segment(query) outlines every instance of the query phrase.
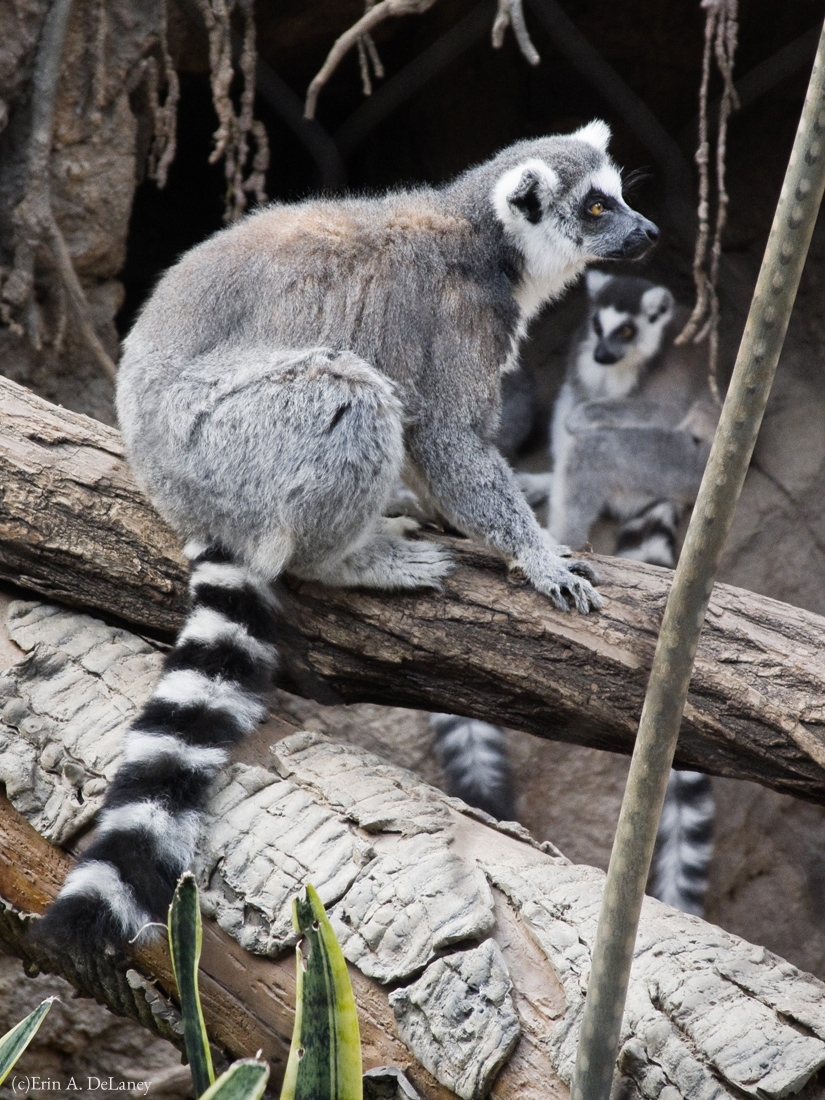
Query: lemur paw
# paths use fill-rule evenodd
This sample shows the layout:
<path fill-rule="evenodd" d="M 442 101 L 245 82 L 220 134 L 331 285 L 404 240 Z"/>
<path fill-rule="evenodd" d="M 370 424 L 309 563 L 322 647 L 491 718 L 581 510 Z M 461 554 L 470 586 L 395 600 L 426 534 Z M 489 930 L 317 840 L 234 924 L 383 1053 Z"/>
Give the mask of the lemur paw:
<path fill-rule="evenodd" d="M 571 602 L 577 611 L 582 614 L 600 610 L 602 605 L 601 598 L 591 582 L 596 582 L 596 575 L 589 563 L 579 560 L 567 562 L 562 560 L 555 554 L 548 553 L 519 559 L 513 563 L 513 567 L 523 573 L 535 589 L 548 597 L 559 610 L 568 611 Z"/>
<path fill-rule="evenodd" d="M 596 571 L 589 562 L 581 559 L 575 559 L 566 564 L 570 572 L 583 577 L 593 584 L 599 584 L 599 577 Z"/>
<path fill-rule="evenodd" d="M 454 568 L 454 563 L 450 554 L 442 547 L 434 543 L 422 540 L 412 540 L 406 539 L 396 547 L 393 564 L 392 575 L 387 586 L 408 589 L 420 589 L 425 588 L 441 590 L 443 580 Z"/>

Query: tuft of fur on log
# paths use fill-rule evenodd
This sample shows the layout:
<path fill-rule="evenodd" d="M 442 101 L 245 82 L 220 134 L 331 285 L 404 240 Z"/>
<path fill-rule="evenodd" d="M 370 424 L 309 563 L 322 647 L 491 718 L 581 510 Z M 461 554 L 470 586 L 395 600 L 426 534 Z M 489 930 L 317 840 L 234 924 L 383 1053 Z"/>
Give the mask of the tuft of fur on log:
<path fill-rule="evenodd" d="M 295 940 L 288 920 L 292 897 L 299 883 L 312 879 L 326 905 L 352 970 L 366 1044 L 366 1064 L 400 1063 L 425 1100 L 478 1100 L 490 1087 L 498 1100 L 562 1097 L 570 1080 L 604 878 L 596 869 L 574 865 L 515 826 L 501 827 L 366 751 L 301 730 L 289 734 L 264 752 L 241 748 L 213 794 L 196 866 L 208 915 L 203 986 L 207 1024 L 230 1055 L 245 1053 L 254 1042 L 279 1064 L 286 1050 L 289 986 L 281 956 Z M 825 1063 L 825 984 L 730 934 L 648 899 L 644 906 L 624 1024 L 620 1062 L 623 1094 L 631 1100 L 652 1096 L 781 1099 L 803 1088 Z M 101 796 L 95 782 L 118 766 L 119 736 L 147 694 L 159 655 L 151 644 L 97 620 L 46 604 L 17 602 L 8 611 L 9 634 L 28 656 L 3 675 L 0 768 L 15 807 L 0 805 L 0 896 L 18 908 L 39 909 L 55 892 L 67 859 L 56 855 L 44 861 L 30 837 L 22 844 L 20 811 L 43 832 L 69 840 L 84 826 Z M 91 978 L 83 962 L 62 961 L 76 981 L 122 1012 L 137 1014 L 174 1035 L 176 1018 L 165 999 L 148 1004 L 141 974 L 110 974 L 103 958 Z M 168 960 L 158 946 L 138 953 L 143 975 L 168 980 Z M 25 955 L 26 943 L 8 910 L 0 914 L 0 941 Z M 253 960 L 237 944 L 271 957 Z"/>
<path fill-rule="evenodd" d="M 462 540 L 444 539 L 459 565 L 440 593 L 392 595 L 289 582 L 280 593 L 289 628 L 281 647 L 288 664 L 288 688 L 327 703 L 365 701 L 464 714 L 552 738 L 622 753 L 631 752 L 671 573 L 624 559 L 596 559 L 605 609 L 598 616 L 565 615 L 510 575 L 495 556 Z M 141 628 L 172 634 L 185 611 L 185 567 L 175 539 L 136 487 L 124 460 L 118 432 L 48 403 L 0 377 L 0 577 L 66 603 L 106 612 Z M 676 758 L 677 766 L 751 780 L 815 802 L 825 802 L 825 665 L 821 660 L 825 618 L 725 585 L 716 585 L 699 649 Z"/>

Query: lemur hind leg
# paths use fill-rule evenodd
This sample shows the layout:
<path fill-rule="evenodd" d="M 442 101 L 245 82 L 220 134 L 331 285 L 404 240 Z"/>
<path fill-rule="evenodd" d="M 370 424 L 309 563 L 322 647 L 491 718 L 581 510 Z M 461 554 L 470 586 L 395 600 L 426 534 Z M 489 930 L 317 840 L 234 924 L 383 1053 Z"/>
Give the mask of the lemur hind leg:
<path fill-rule="evenodd" d="M 450 567 L 446 553 L 436 545 L 408 538 L 417 523 L 383 518 L 384 509 L 399 479 L 404 453 L 402 412 L 393 384 L 353 352 L 311 348 L 288 351 L 248 350 L 238 363 L 220 363 L 225 375 L 215 385 L 207 362 L 200 369 L 204 393 L 195 412 L 179 407 L 178 421 L 189 415 L 194 426 L 188 431 L 183 476 L 171 477 L 167 468 L 160 469 L 154 495 L 163 505 L 165 492 L 177 494 L 168 503 L 168 512 L 189 539 L 219 543 L 265 577 L 273 578 L 282 572 L 335 585 L 401 588 L 437 586 Z"/>
<path fill-rule="evenodd" d="M 440 588 L 442 579 L 450 572 L 452 565 L 449 555 L 438 545 L 422 540 L 413 540 L 408 537 L 419 528 L 419 523 L 410 517 L 400 516 L 391 518 L 383 517 L 379 519 L 369 539 L 337 560 L 326 563 L 312 572 L 312 578 L 339 587 L 366 587 L 384 589 Z"/>

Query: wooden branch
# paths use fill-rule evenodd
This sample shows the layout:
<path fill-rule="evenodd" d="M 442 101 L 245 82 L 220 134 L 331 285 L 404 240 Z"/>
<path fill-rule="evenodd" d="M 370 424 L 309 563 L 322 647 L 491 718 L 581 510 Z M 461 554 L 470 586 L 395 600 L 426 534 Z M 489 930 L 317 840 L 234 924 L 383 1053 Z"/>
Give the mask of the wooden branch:
<path fill-rule="evenodd" d="M 206 916 L 201 987 L 208 1030 L 229 1057 L 262 1051 L 282 1071 L 295 994 L 291 899 L 307 878 L 319 889 L 351 968 L 367 1067 L 390 1063 L 406 1071 L 425 1100 L 478 1100 L 490 1090 L 492 1100 L 565 1100 L 573 1064 L 604 875 L 591 868 L 573 866 L 548 845 L 539 846 L 516 826 L 498 827 L 404 771 L 357 747 L 295 730 L 268 747 L 265 726 L 238 753 L 214 783 L 195 862 Z M 151 689 L 161 656 L 151 644 L 125 631 L 50 604 L 18 602 L 9 608 L 9 634 L 28 656 L 0 678 L 0 777 L 13 804 L 0 800 L 0 944 L 43 968 L 55 968 L 80 988 L 176 1040 L 179 1034 L 166 947 L 140 948 L 125 967 L 110 959 L 44 958 L 25 936 L 23 913 L 40 912 L 53 897 L 70 861 L 43 838 L 70 840 L 86 825 L 120 759 L 122 733 Z M 631 1100 L 657 1095 L 779 1100 L 803 1087 L 825 1063 L 825 986 L 775 956 L 650 899 L 644 907 L 622 1040 L 622 1094 Z"/>
<path fill-rule="evenodd" d="M 174 998 L 176 990 L 167 946 L 164 940 L 135 950 L 127 961 L 54 959 L 27 938 L 28 917 L 41 914 L 55 897 L 73 861 L 65 852 L 49 844 L 11 804 L 0 794 L 0 948 L 21 957 L 29 973 L 40 971 L 59 973 L 84 994 L 92 996 L 119 1015 L 130 1016 L 183 1049 Z M 295 989 L 295 961 L 291 952 L 279 959 L 266 959 L 246 952 L 213 922 L 204 921 L 200 982 L 202 1005 L 210 1039 L 232 1058 L 254 1057 L 259 1050 L 272 1065 L 276 1082 L 285 1069 L 294 1017 Z M 365 1052 L 365 1064 L 410 1066 L 410 1054 L 396 1035 L 393 1014 L 379 985 L 352 967 L 350 971 L 359 1006 L 359 1020 Z M 420 1068 L 416 1074 L 428 1100 L 449 1100 L 452 1094 Z"/>
<path fill-rule="evenodd" d="M 586 617 L 556 612 L 545 599 L 508 576 L 502 563 L 484 550 L 463 541 L 444 539 L 458 562 L 442 593 L 413 595 L 337 590 L 292 581 L 282 585 L 284 648 L 291 689 L 329 703 L 367 701 L 468 714 L 555 739 L 628 754 L 632 745 L 671 573 L 623 559 L 594 559 L 602 579 L 603 613 Z M 143 629 L 172 633 L 185 610 L 185 567 L 174 538 L 138 491 L 124 462 L 118 432 L 50 404 L 0 378 L 0 576 L 63 602 L 112 614 Z M 825 618 L 725 585 L 716 585 L 700 646 L 676 759 L 678 765 L 756 781 L 812 801 L 825 802 L 825 664 L 822 660 Z"/>

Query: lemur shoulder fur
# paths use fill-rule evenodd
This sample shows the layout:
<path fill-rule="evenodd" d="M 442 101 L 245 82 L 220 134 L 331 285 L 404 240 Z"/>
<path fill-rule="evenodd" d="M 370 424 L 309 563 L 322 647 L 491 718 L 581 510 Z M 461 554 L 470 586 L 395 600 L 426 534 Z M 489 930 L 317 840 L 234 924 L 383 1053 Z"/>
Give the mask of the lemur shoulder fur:
<path fill-rule="evenodd" d="M 191 862 L 208 787 L 231 747 L 264 716 L 262 696 L 278 660 L 278 628 L 271 582 L 284 572 L 333 585 L 401 589 L 439 586 L 451 563 L 441 548 L 412 538 L 409 520 L 384 518 L 384 508 L 400 475 L 450 525 L 496 550 L 558 608 L 586 613 L 600 606 L 586 562 L 562 559 L 542 531 L 493 442 L 499 415 L 500 374 L 514 365 L 528 319 L 547 301 L 560 296 L 591 261 L 638 258 L 654 244 L 659 230 L 623 202 L 620 175 L 607 153 L 608 127 L 595 121 L 574 134 L 519 142 L 443 187 L 348 199 L 268 206 L 192 249 L 162 278 L 124 344 L 116 404 L 126 447 L 138 481 L 183 541 L 191 564 L 191 610 L 150 700 L 126 735 L 122 765 L 107 795 L 96 835 L 42 923 L 40 934 L 94 949 L 128 940 L 149 921 L 163 917 L 176 880 Z"/>

